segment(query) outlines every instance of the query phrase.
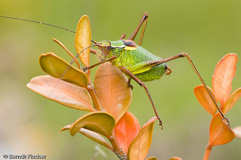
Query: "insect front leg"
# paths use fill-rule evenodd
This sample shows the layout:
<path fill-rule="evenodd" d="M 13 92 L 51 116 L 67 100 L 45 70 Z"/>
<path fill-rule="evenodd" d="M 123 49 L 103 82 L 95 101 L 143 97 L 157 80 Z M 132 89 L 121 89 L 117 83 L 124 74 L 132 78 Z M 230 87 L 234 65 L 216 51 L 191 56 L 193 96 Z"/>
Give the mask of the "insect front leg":
<path fill-rule="evenodd" d="M 131 78 L 135 80 L 140 86 L 144 88 L 149 99 L 152 105 L 154 112 L 156 116 L 159 121 L 159 125 L 161 126 L 161 129 L 163 129 L 162 121 L 158 114 L 153 101 L 149 92 L 145 84 L 139 79 L 130 71 L 126 68 L 122 66 L 119 67 L 122 72 L 126 74 Z"/>
<path fill-rule="evenodd" d="M 106 62 L 112 61 L 117 58 L 115 57 L 117 56 L 114 56 L 110 58 L 103 61 L 97 63 L 93 65 L 88 67 L 84 67 L 83 70 L 86 71 L 87 69 L 91 69 L 97 66 Z"/>
<path fill-rule="evenodd" d="M 97 53 L 97 51 L 91 48 L 90 51 L 92 53 L 96 55 Z"/>

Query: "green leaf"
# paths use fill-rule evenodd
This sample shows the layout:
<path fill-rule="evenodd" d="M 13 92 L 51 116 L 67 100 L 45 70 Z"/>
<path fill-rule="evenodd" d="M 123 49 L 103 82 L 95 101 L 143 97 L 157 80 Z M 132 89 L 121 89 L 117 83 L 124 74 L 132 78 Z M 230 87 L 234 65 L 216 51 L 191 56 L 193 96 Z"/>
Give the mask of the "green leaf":
<path fill-rule="evenodd" d="M 92 112 L 83 116 L 73 123 L 71 127 L 70 132 L 72 136 L 76 134 L 81 128 L 84 128 L 100 134 L 106 137 L 110 137 L 114 128 L 115 124 L 115 120 L 114 119 L 111 115 L 107 113 L 102 111 L 97 111 L 99 112 Z"/>
<path fill-rule="evenodd" d="M 58 78 L 68 82 L 82 87 L 86 87 L 87 85 L 87 78 L 86 74 L 82 71 L 74 67 L 64 60 L 53 53 L 47 53 L 45 54 L 41 54 L 39 61 L 42 69 L 48 74 L 56 78 Z"/>
<path fill-rule="evenodd" d="M 88 92 L 85 88 L 76 86 L 72 84 L 53 77 L 47 75 L 43 76 L 34 77 L 26 86 L 35 92 L 49 99 L 69 107 L 76 109 L 88 111 L 94 111 L 94 109 L 92 106 L 92 101 L 90 96 Z"/>
<path fill-rule="evenodd" d="M 136 137 L 132 142 L 129 147 L 128 154 L 128 158 L 132 160 L 136 160 L 145 159 L 145 158 L 147 155 L 151 144 L 152 138 L 153 128 L 155 120 L 158 118 L 154 117 L 148 121 L 141 129 L 137 136 Z"/>
<path fill-rule="evenodd" d="M 78 132 L 84 135 L 94 141 L 110 149 L 110 150 L 114 150 L 113 149 L 109 143 L 99 134 L 95 132 L 91 131 L 87 129 L 81 128 Z M 59 131 L 70 130 L 71 126 L 72 125 L 68 125 L 64 127 Z"/>
<path fill-rule="evenodd" d="M 87 15 L 83 15 L 79 21 L 76 32 L 75 37 L 75 47 L 78 54 L 82 51 L 84 52 L 79 55 L 81 61 L 85 66 L 89 66 L 89 62 L 90 48 L 87 49 L 83 51 L 85 48 L 90 46 L 91 44 L 91 28 L 89 19 Z"/>
<path fill-rule="evenodd" d="M 116 122 L 126 113 L 129 107 L 131 102 L 132 94 L 131 88 L 127 85 L 127 79 L 125 75 L 116 67 L 110 63 L 103 63 L 98 69 L 95 76 L 94 84 L 96 92 L 97 97 L 100 103 L 104 110 L 112 115 L 116 120 Z"/>

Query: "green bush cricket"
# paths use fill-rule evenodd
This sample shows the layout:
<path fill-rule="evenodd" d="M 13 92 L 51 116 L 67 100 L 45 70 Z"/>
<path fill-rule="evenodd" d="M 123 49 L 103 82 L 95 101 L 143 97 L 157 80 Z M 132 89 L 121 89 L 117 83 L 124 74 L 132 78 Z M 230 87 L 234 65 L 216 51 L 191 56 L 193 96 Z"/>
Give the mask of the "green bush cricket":
<path fill-rule="evenodd" d="M 155 55 L 143 48 L 141 46 L 148 19 L 148 14 L 144 13 L 137 27 L 133 33 L 126 39 L 123 33 L 119 40 L 115 41 L 110 41 L 106 40 L 99 42 L 91 41 L 95 44 L 87 48 L 95 46 L 99 47 L 97 50 L 91 49 L 91 53 L 95 54 L 99 62 L 91 66 L 84 68 L 84 70 L 90 69 L 101 64 L 106 62 L 110 62 L 117 67 L 129 78 L 128 83 L 129 86 L 132 87 L 130 83 L 132 79 L 137 82 L 140 86 L 144 88 L 147 95 L 151 103 L 156 116 L 159 121 L 159 125 L 163 128 L 161 119 L 157 112 L 156 108 L 149 92 L 146 86 L 143 82 L 156 80 L 161 78 L 164 74 L 168 75 L 172 72 L 170 68 L 166 65 L 166 62 L 179 58 L 186 57 L 203 85 L 217 108 L 222 117 L 226 122 L 229 126 L 229 121 L 223 114 L 214 98 L 195 66 L 190 57 L 187 53 L 181 53 L 165 59 L 163 59 Z M 25 21 L 42 24 L 66 30 L 75 33 L 74 31 L 61 27 L 50 24 L 29 20 L 11 17 L 1 16 L 0 17 L 13 19 Z M 134 40 L 141 27 L 142 27 L 140 38 L 138 45 L 134 42 Z M 70 66 L 76 60 L 83 51 L 82 51 L 70 62 Z M 62 47 L 64 46 L 60 43 L 59 43 Z"/>

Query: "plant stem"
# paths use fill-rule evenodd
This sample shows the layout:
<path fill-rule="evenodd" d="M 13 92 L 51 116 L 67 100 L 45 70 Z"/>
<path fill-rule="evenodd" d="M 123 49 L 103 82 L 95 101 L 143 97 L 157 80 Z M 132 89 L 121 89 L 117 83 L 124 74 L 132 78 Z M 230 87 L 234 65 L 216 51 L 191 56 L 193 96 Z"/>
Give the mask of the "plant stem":
<path fill-rule="evenodd" d="M 212 149 L 212 146 L 208 145 L 206 148 L 204 155 L 203 160 L 208 160 L 209 157 Z"/>
<path fill-rule="evenodd" d="M 108 138 L 113 147 L 114 151 L 114 152 L 118 157 L 119 159 L 124 160 L 128 160 L 128 159 L 125 154 L 120 147 L 119 148 L 118 142 L 115 136 L 115 132 L 113 131 L 111 136 L 109 137 Z"/>
<path fill-rule="evenodd" d="M 122 160 L 128 160 L 128 159 L 125 154 L 120 147 L 119 148 L 118 142 L 115 136 L 115 132 L 113 129 L 112 135 L 108 137 L 107 137 L 112 145 L 113 146 L 113 150 L 111 147 L 111 150 Z M 88 82 L 87 89 L 91 96 L 96 110 L 101 111 L 102 109 L 101 105 L 100 104 L 96 95 L 96 92 L 95 92 L 93 84 L 91 83 L 90 74 L 90 69 L 88 69 L 87 72 L 87 76 Z"/>
<path fill-rule="evenodd" d="M 95 107 L 97 109 L 95 110 L 101 111 L 102 109 L 102 108 L 97 98 L 96 94 L 94 90 L 93 84 L 92 83 L 88 83 L 87 88 L 87 89 L 91 96 Z"/>
<path fill-rule="evenodd" d="M 102 108 L 99 102 L 95 92 L 94 87 L 91 81 L 90 76 L 90 69 L 88 69 L 87 72 L 87 78 L 88 82 L 87 89 L 90 94 L 90 96 L 91 96 L 96 110 L 101 111 L 102 109 Z"/>

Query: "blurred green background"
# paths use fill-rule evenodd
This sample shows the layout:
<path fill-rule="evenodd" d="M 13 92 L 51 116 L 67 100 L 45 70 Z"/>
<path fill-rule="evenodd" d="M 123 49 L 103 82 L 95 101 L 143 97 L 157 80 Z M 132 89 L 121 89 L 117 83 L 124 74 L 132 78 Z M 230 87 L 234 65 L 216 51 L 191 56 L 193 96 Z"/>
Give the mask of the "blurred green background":
<path fill-rule="evenodd" d="M 122 33 L 131 34 L 136 27 L 144 12 L 149 12 L 149 19 L 142 46 L 158 56 L 165 58 L 184 51 L 189 53 L 207 84 L 211 87 L 211 78 L 216 64 L 221 57 L 228 53 L 241 53 L 241 0 L 204 0 L 200 1 L 190 0 L 158 0 L 154 1 L 132 0 L 115 1 L 109 0 L 101 1 L 87 0 L 76 0 L 68 1 L 46 0 L 37 1 L 27 0 L 20 1 L 9 0 L 0 2 L 0 15 L 30 19 L 53 24 L 75 30 L 79 19 L 82 15 L 87 14 L 90 18 L 92 30 L 92 39 L 96 41 L 105 40 L 117 40 Z M 38 154 L 47 155 L 48 160 L 61 159 L 93 159 L 95 152 L 95 143 L 80 134 L 73 137 L 67 132 L 58 132 L 62 127 L 73 122 L 85 113 L 59 105 L 31 91 L 25 87 L 32 77 L 45 74 L 40 68 L 38 61 L 39 54 L 51 51 L 70 61 L 71 60 L 64 50 L 53 42 L 50 38 L 57 38 L 62 42 L 75 54 L 74 35 L 75 34 L 54 28 L 32 23 L 0 18 L 0 128 L 0 154 Z M 186 59 L 178 59 L 167 64 L 174 72 L 169 76 L 165 76 L 160 80 L 146 83 L 164 123 L 164 130 L 161 130 L 156 122 L 154 129 L 153 141 L 148 156 L 155 156 L 159 159 L 168 159 L 173 156 L 179 156 L 186 160 L 201 160 L 208 142 L 209 124 L 212 118 L 199 104 L 194 95 L 193 88 L 200 83 Z M 134 83 L 133 99 L 130 110 L 139 120 L 142 125 L 154 115 L 151 105 L 143 89 Z M 213 147 L 210 159 L 224 160 L 229 159 L 241 159 L 241 139 L 237 139 L 226 145 Z M 241 101 L 239 101 L 227 115 L 231 122 L 231 128 L 241 124 Z M 233 90 L 241 86 L 241 63 L 238 61 L 236 74 L 233 84 Z M 96 160 L 118 158 L 110 151 L 102 147 L 108 157 L 97 156 Z M 96 59 L 93 55 L 90 63 L 95 63 Z"/>

